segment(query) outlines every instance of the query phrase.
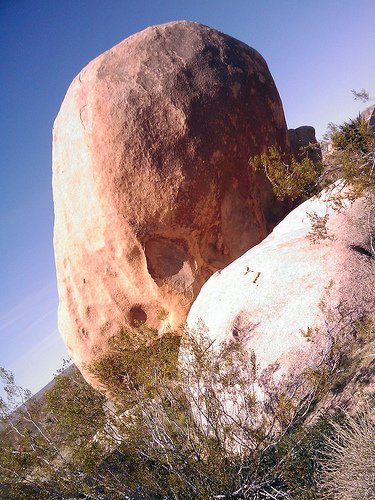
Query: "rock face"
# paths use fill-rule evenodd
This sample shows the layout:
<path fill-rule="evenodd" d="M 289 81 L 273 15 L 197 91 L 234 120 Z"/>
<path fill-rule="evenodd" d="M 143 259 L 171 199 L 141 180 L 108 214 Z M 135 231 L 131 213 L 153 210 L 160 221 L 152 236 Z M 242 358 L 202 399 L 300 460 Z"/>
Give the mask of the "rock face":
<path fill-rule="evenodd" d="M 322 153 L 315 135 L 315 131 L 314 127 L 310 126 L 302 126 L 295 129 L 290 129 L 288 130 L 292 153 L 294 157 L 297 161 L 301 161 L 305 155 L 304 149 L 310 145 L 316 145 L 316 147 L 312 149 L 308 149 L 307 152 L 308 157 L 314 162 L 318 162 L 322 160 Z"/>
<path fill-rule="evenodd" d="M 325 192 L 322 196 L 305 202 L 288 215 L 263 242 L 250 250 L 223 270 L 214 274 L 206 283 L 191 308 L 187 322 L 193 330 L 202 320 L 211 338 L 219 343 L 234 340 L 242 342 L 248 350 L 253 352 L 260 384 L 271 382 L 276 385 L 288 379 L 294 379 L 307 368 L 318 365 L 323 355 L 333 344 L 335 338 L 340 341 L 346 329 L 375 308 L 375 258 L 370 242 L 370 233 L 374 234 L 374 223 L 369 232 L 364 200 L 357 200 L 340 212 L 333 209 Z M 312 220 L 310 213 L 323 217 L 328 214 L 328 238 L 314 242 L 310 236 Z"/>
<path fill-rule="evenodd" d="M 287 152 L 289 147 L 286 125 L 279 96 L 265 61 L 255 50 L 234 39 L 206 26 L 184 21 L 151 27 L 128 38 L 90 63 L 72 82 L 54 124 L 53 139 L 53 190 L 55 210 L 54 242 L 60 302 L 59 309 L 59 327 L 73 360 L 89 379 L 84 367 L 106 348 L 108 338 L 116 334 L 121 326 L 145 321 L 161 330 L 167 322 L 173 327 L 184 321 L 189 307 L 202 285 L 213 272 L 224 267 L 263 239 L 287 212 L 287 207 L 276 201 L 269 183 L 263 175 L 248 168 L 248 158 L 272 144 Z"/>
<path fill-rule="evenodd" d="M 366 120 L 372 128 L 375 133 L 375 105 L 372 105 L 365 109 L 361 114 L 361 115 L 365 121 Z"/>

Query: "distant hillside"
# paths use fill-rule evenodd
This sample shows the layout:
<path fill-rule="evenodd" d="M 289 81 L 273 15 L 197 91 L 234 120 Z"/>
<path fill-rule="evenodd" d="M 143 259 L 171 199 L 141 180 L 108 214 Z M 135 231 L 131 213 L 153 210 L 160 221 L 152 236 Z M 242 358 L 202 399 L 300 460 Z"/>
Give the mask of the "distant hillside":
<path fill-rule="evenodd" d="M 14 412 L 12 418 L 13 423 L 16 422 L 20 412 L 25 409 L 26 406 L 30 406 L 38 402 L 42 402 L 44 397 L 47 392 L 53 388 L 55 384 L 57 379 L 62 376 L 68 377 L 72 376 L 76 368 L 76 367 L 73 363 L 70 365 L 59 374 L 56 376 L 46 385 L 35 394 L 24 404 L 18 407 Z M 4 431 L 8 426 L 7 422 L 1 421 L 0 419 L 0 432 Z"/>

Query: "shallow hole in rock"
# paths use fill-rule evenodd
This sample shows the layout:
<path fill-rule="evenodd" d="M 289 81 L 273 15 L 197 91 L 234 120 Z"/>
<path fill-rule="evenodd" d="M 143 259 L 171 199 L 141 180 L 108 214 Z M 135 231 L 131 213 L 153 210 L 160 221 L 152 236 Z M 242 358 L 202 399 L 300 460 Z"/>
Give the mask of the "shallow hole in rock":
<path fill-rule="evenodd" d="M 134 305 L 130 310 L 128 314 L 128 318 L 131 325 L 135 327 L 145 323 L 147 320 L 147 315 L 143 308 L 139 305 Z"/>
<path fill-rule="evenodd" d="M 81 328 L 80 330 L 80 334 L 82 338 L 87 338 L 88 336 L 88 331 L 84 329 L 86 328 Z"/>
<path fill-rule="evenodd" d="M 177 274 L 182 268 L 184 263 L 188 258 L 186 251 L 182 247 L 180 243 L 162 238 L 152 239 L 147 242 L 145 246 L 145 252 L 148 270 L 150 274 L 155 280 L 167 278 Z"/>
<path fill-rule="evenodd" d="M 190 263 L 189 253 L 186 248 L 188 246 L 184 240 L 171 240 L 161 237 L 147 240 L 145 247 L 145 253 L 148 271 L 151 276 L 159 286 L 166 284 L 181 293 L 187 292 L 194 283 L 194 273 Z"/>

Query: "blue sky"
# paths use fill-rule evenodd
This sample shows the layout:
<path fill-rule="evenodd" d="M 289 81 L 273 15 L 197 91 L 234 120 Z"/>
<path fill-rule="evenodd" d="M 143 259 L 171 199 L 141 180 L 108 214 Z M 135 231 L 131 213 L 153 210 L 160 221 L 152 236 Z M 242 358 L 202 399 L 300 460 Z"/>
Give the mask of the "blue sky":
<path fill-rule="evenodd" d="M 375 44 L 375 4 L 374 0 L 151 0 L 26 0 L 0 0 L 0 144 L 1 148 L 0 167 L 0 365 L 13 370 L 20 384 L 36 391 L 48 382 L 67 354 L 58 334 L 56 322 L 57 297 L 52 243 L 53 213 L 51 186 L 51 133 L 53 122 L 71 80 L 90 60 L 128 36 L 150 25 L 176 20 L 187 19 L 211 26 L 245 42 L 259 51 L 267 61 L 281 96 L 288 125 L 293 128 L 306 124 L 315 126 L 320 137 L 329 122 L 339 123 L 357 114 L 365 106 L 353 100 L 350 90 L 365 88 L 375 96 L 375 59 L 373 55 Z"/>

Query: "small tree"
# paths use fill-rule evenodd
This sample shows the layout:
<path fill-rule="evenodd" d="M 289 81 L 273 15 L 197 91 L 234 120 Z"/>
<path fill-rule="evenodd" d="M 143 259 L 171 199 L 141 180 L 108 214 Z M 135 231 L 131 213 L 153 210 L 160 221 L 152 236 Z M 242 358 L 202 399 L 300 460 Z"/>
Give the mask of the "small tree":
<path fill-rule="evenodd" d="M 98 499 L 104 490 L 112 498 L 124 498 L 129 489 L 121 485 L 121 478 L 111 476 L 112 469 L 117 467 L 117 460 L 104 467 L 108 453 L 94 435 L 102 429 L 106 421 L 104 397 L 92 389 L 83 379 L 76 368 L 72 367 L 69 374 L 58 377 L 53 389 L 41 400 L 30 399 L 31 393 L 22 389 L 15 383 L 13 375 L 7 370 L 1 369 L 0 374 L 8 397 L 0 400 L 0 411 L 1 419 L 0 436 L 2 447 L 0 458 L 0 497 L 3 492 L 5 498 L 66 498 L 91 496 Z"/>

